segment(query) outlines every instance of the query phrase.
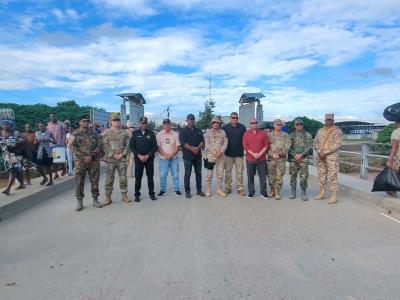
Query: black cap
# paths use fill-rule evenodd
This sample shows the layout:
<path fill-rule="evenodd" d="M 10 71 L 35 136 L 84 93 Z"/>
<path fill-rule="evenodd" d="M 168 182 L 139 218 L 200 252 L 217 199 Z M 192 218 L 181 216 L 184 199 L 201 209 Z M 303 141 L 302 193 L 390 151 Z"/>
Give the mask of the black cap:
<path fill-rule="evenodd" d="M 171 123 L 170 119 L 167 118 L 163 120 L 163 124 L 171 124 Z"/>
<path fill-rule="evenodd" d="M 142 118 L 141 116 L 139 121 L 140 123 L 145 122 L 147 123 L 148 121 L 147 117 L 142 116 Z"/>
<path fill-rule="evenodd" d="M 81 121 L 83 119 L 89 119 L 91 118 L 87 115 L 82 115 L 81 117 L 80 115 L 79 121 Z"/>
<path fill-rule="evenodd" d="M 191 119 L 195 119 L 195 116 L 192 114 L 188 114 L 187 116 L 187 120 Z"/>

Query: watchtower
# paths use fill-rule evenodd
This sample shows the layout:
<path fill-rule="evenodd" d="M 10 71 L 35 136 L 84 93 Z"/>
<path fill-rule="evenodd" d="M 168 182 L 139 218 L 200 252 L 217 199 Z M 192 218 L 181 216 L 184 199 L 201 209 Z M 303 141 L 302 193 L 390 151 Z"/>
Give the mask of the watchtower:
<path fill-rule="evenodd" d="M 239 114 L 241 123 L 247 127 L 249 127 L 250 119 L 254 117 L 256 118 L 258 123 L 261 124 L 263 121 L 263 113 L 262 104 L 260 104 L 260 99 L 266 96 L 261 93 L 243 93 L 239 101 L 240 104 L 239 109 Z"/>
<path fill-rule="evenodd" d="M 127 120 L 127 116 L 126 112 L 127 112 L 126 102 L 128 102 L 129 116 L 129 120 L 135 124 L 136 127 L 139 123 L 139 121 L 140 117 L 144 116 L 144 104 L 146 104 L 146 101 L 141 93 L 124 93 L 116 95 L 122 98 L 121 109 L 121 122 L 124 126 L 125 125 Z"/>

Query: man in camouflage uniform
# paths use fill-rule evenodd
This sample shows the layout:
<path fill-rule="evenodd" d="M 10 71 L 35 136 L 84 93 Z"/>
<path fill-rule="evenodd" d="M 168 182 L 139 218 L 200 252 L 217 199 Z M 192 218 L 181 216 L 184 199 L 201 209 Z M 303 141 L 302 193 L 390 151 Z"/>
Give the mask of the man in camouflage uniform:
<path fill-rule="evenodd" d="M 301 197 L 303 201 L 308 201 L 306 191 L 308 186 L 307 181 L 309 174 L 308 169 L 308 165 L 310 160 L 310 156 L 312 153 L 313 143 L 311 134 L 305 131 L 303 126 L 303 122 L 301 119 L 297 119 L 294 121 L 295 127 L 295 131 L 290 134 L 291 141 L 291 145 L 288 156 L 289 164 L 290 181 L 291 191 L 288 199 L 296 199 L 297 176 L 299 173 L 300 177 Z"/>
<path fill-rule="evenodd" d="M 221 120 L 217 117 L 213 117 L 211 123 L 212 128 L 207 130 L 204 136 L 205 143 L 206 157 L 207 160 L 212 163 L 215 163 L 214 168 L 216 169 L 217 183 L 217 192 L 221 197 L 226 197 L 226 195 L 222 189 L 222 185 L 224 169 L 224 153 L 226 149 L 228 144 L 228 140 L 226 135 L 224 131 L 220 128 Z M 211 183 L 213 175 L 213 170 L 207 170 L 206 187 L 206 196 L 209 197 L 211 196 Z"/>
<path fill-rule="evenodd" d="M 133 152 L 129 151 L 127 161 L 127 172 L 128 178 L 133 178 L 134 176 L 134 156 Z M 129 139 L 131 138 L 135 129 L 134 127 L 134 123 L 130 121 L 127 121 L 126 125 L 127 127 L 126 131 L 128 134 L 129 135 Z"/>
<path fill-rule="evenodd" d="M 277 118 L 274 122 L 274 131 L 269 134 L 270 147 L 268 153 L 268 179 L 271 190 L 270 194 L 268 196 L 272 198 L 273 196 L 277 200 L 281 200 L 281 191 L 283 183 L 283 177 L 285 173 L 286 169 L 286 157 L 288 152 L 291 145 L 291 140 L 288 134 L 282 131 L 283 121 Z"/>
<path fill-rule="evenodd" d="M 325 126 L 318 131 L 315 140 L 315 149 L 318 154 L 318 175 L 320 182 L 320 193 L 315 198 L 315 200 L 322 200 L 325 196 L 325 187 L 328 180 L 330 183 L 330 187 L 332 194 L 328 202 L 329 204 L 333 204 L 337 202 L 337 196 L 338 186 L 337 175 L 339 171 L 339 157 L 338 152 L 342 143 L 342 133 L 341 129 L 334 125 L 334 114 L 325 114 Z"/>
<path fill-rule="evenodd" d="M 122 195 L 122 201 L 126 202 L 130 202 L 127 192 L 127 157 L 129 153 L 129 137 L 128 133 L 120 128 L 120 118 L 116 116 L 111 119 L 111 128 L 107 129 L 101 134 L 103 142 L 104 154 L 104 160 L 106 163 L 106 177 L 105 188 L 106 200 L 104 205 L 108 205 L 112 203 L 111 195 L 113 190 L 115 174 L 116 169 L 118 171 L 120 188 Z"/>
<path fill-rule="evenodd" d="M 80 211 L 83 209 L 84 187 L 86 172 L 88 172 L 91 185 L 91 191 L 93 198 L 93 206 L 99 208 L 103 206 L 98 200 L 99 192 L 98 183 L 99 185 L 100 161 L 102 154 L 102 141 L 98 134 L 93 130 L 89 128 L 90 119 L 86 115 L 79 118 L 80 128 L 74 131 L 69 142 L 69 146 L 73 153 L 75 160 L 75 174 L 76 190 L 77 204 L 76 211 Z"/>

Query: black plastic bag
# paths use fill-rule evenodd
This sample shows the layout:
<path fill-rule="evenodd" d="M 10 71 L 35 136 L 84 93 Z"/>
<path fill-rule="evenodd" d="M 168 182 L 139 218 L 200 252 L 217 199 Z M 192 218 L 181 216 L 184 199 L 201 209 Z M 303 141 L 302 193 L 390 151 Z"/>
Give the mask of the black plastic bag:
<path fill-rule="evenodd" d="M 400 119 L 400 102 L 389 106 L 386 108 L 385 109 L 383 115 L 386 120 L 393 122 L 399 121 Z"/>
<path fill-rule="evenodd" d="M 216 162 L 211 162 L 207 160 L 209 159 L 203 159 L 204 163 L 204 167 L 209 170 L 213 170 L 215 163 Z"/>
<path fill-rule="evenodd" d="M 388 167 L 384 167 L 386 168 L 380 173 L 375 178 L 373 187 L 372 192 L 381 191 L 400 191 L 400 179 L 399 174 L 393 169 Z"/>

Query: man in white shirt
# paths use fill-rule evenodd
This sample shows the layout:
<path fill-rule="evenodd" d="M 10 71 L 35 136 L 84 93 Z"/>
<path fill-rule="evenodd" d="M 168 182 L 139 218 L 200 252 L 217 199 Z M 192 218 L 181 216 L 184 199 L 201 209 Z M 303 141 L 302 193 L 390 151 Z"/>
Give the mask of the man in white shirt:
<path fill-rule="evenodd" d="M 160 189 L 160 191 L 157 197 L 161 197 L 165 195 L 167 187 L 167 176 L 170 169 L 173 179 L 173 184 L 175 195 L 181 195 L 179 187 L 179 165 L 178 154 L 180 147 L 179 135 L 172 130 L 171 121 L 168 119 L 163 119 L 163 126 L 164 130 L 161 131 L 156 135 L 158 150 L 160 154 L 159 157 Z"/>

